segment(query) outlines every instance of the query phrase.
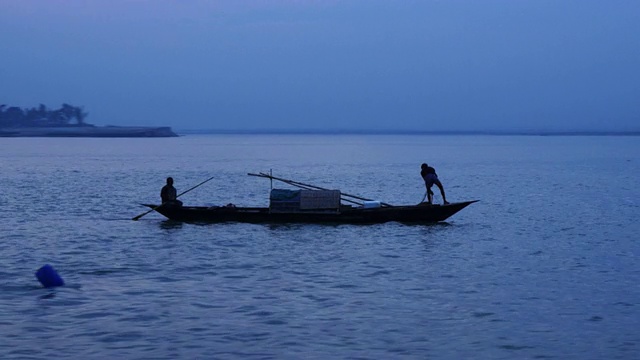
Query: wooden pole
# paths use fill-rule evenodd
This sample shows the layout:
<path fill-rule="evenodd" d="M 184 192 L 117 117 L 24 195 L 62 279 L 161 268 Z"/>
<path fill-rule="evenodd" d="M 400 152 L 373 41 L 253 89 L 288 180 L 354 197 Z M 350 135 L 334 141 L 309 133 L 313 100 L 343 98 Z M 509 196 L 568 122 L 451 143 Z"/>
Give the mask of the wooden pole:
<path fill-rule="evenodd" d="M 276 180 L 287 183 L 291 185 L 300 187 L 305 186 L 313 189 L 320 190 L 328 190 L 328 189 L 313 185 L 303 183 L 291 180 L 281 178 L 270 175 L 269 174 L 261 173 L 258 174 L 248 173 L 248 175 L 253 176 L 268 178 Z M 373 200 L 362 197 L 341 192 L 342 195 L 345 196 L 365 201 L 371 201 Z M 381 206 L 382 205 L 389 207 L 394 206 L 389 204 L 381 202 Z M 361 204 L 350 200 L 344 199 L 345 201 L 349 201 L 361 205 Z"/>
<path fill-rule="evenodd" d="M 295 182 L 296 181 L 291 181 L 284 179 L 275 179 L 277 180 L 302 189 L 309 190 L 326 190 L 326 189 L 315 187 L 317 186 L 303 184 Z M 352 203 L 358 205 L 364 205 L 361 203 L 350 199 L 342 198 L 341 196 L 341 200 Z"/>

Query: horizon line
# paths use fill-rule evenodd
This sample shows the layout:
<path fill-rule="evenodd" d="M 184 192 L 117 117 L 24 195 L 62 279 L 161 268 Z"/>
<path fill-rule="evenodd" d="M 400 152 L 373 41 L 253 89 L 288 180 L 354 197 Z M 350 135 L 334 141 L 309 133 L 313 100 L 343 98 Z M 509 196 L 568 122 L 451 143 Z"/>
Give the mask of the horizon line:
<path fill-rule="evenodd" d="M 240 135 L 244 134 L 249 135 L 519 135 L 542 136 L 640 136 L 640 130 L 617 131 L 603 130 L 595 130 L 593 131 L 581 130 L 572 131 L 568 130 L 547 131 L 535 130 L 441 130 L 434 131 L 432 130 L 356 130 L 334 129 L 321 130 L 299 129 L 208 129 L 176 129 L 175 132 L 183 134 L 236 134 Z"/>

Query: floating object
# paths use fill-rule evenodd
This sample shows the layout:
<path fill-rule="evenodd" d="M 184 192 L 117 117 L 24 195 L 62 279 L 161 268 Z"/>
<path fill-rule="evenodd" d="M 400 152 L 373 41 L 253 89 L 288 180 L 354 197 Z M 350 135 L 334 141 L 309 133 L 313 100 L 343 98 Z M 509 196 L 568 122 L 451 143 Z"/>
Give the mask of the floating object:
<path fill-rule="evenodd" d="M 46 288 L 56 287 L 65 285 L 63 280 L 52 266 L 48 264 L 46 264 L 39 269 L 35 274 L 40 283 Z"/>
<path fill-rule="evenodd" d="M 338 224 L 367 224 L 382 223 L 392 221 L 403 223 L 414 223 L 423 224 L 444 221 L 477 200 L 468 201 L 438 205 L 430 205 L 424 204 L 395 206 L 383 202 L 344 193 L 338 190 L 331 190 L 291 180 L 283 179 L 261 173 L 251 175 L 280 181 L 293 186 L 298 187 L 302 190 L 272 189 L 270 196 L 270 203 L 268 207 L 247 207 L 237 206 L 233 207 L 217 206 L 171 206 L 167 204 L 142 204 L 175 221 L 201 223 L 238 222 L 255 223 L 315 223 Z M 341 203 L 350 202 L 358 206 Z"/>
<path fill-rule="evenodd" d="M 379 201 L 364 201 L 363 204 L 363 208 L 369 209 L 374 208 L 380 208 L 381 206 L 381 202 Z"/>

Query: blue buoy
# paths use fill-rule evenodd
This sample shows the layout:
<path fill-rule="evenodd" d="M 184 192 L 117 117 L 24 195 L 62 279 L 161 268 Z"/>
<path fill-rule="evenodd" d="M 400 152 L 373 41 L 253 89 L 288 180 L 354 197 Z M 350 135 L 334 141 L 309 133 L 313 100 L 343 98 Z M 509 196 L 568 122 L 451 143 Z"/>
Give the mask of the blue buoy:
<path fill-rule="evenodd" d="M 40 283 L 46 288 L 56 287 L 65 285 L 63 280 L 52 266 L 48 264 L 46 264 L 39 269 L 35 274 Z"/>

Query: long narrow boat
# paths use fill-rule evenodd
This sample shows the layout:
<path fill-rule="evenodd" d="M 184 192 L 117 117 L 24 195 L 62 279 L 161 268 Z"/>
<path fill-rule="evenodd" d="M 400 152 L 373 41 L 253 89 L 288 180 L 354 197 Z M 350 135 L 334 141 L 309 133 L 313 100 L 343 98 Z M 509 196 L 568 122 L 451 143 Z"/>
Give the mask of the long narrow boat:
<path fill-rule="evenodd" d="M 217 207 L 193 206 L 161 206 L 150 204 L 145 205 L 172 220 L 184 222 L 201 223 L 236 222 L 259 223 L 316 223 L 339 224 L 373 224 L 393 221 L 403 223 L 433 223 L 443 221 L 447 219 L 464 208 L 478 200 L 441 205 L 430 205 L 426 204 L 399 206 L 390 206 L 369 208 L 364 206 L 360 207 L 348 205 L 342 205 L 338 210 L 305 210 L 285 212 L 281 211 L 275 211 L 270 207 L 246 207 L 224 206 Z"/>
<path fill-rule="evenodd" d="M 394 221 L 404 223 L 433 223 L 445 220 L 477 200 L 437 205 L 425 204 L 396 206 L 362 197 L 278 177 L 263 173 L 256 174 L 250 173 L 248 175 L 279 181 L 298 188 L 299 190 L 271 189 L 269 207 L 238 207 L 234 205 L 220 206 L 185 206 L 174 204 L 142 204 L 152 209 L 134 218 L 136 220 L 148 212 L 156 211 L 171 220 L 186 222 L 203 223 L 234 222 L 263 223 L 316 223 L 339 224 L 374 224 Z M 211 178 L 196 186 L 200 186 Z M 184 192 L 180 195 L 192 190 L 193 188 Z"/>

